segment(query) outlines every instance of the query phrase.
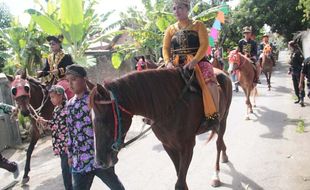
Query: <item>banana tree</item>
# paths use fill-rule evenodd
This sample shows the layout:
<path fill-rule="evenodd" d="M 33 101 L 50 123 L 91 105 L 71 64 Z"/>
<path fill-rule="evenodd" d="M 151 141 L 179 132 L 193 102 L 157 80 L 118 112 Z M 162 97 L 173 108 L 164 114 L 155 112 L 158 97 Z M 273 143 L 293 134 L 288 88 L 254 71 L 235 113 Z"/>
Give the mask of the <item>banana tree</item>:
<path fill-rule="evenodd" d="M 0 57 L 6 60 L 5 66 L 2 70 L 7 73 L 12 74 L 19 68 L 27 69 L 30 74 L 34 74 L 35 70 L 41 67 L 42 60 L 41 62 L 42 53 L 47 51 L 49 49 L 45 46 L 43 46 L 44 41 L 45 43 L 45 38 L 44 34 L 36 29 L 34 23 L 31 21 L 27 27 L 22 27 L 18 20 L 15 20 L 11 25 L 11 27 L 0 29 L 0 35 L 6 45 L 8 49 L 0 52 Z"/>
<path fill-rule="evenodd" d="M 111 12 L 101 15 L 95 14 L 94 8 L 97 3 L 97 0 L 85 0 L 87 1 L 79 0 L 51 0 L 47 2 L 46 6 L 42 3 L 37 0 L 36 2 L 40 5 L 41 10 L 29 9 L 26 12 L 30 14 L 33 21 L 37 23 L 42 30 L 49 35 L 55 35 L 62 34 L 64 38 L 63 46 L 66 51 L 71 54 L 75 62 L 82 65 L 87 66 L 91 66 L 96 64 L 95 59 L 89 56 L 85 56 L 85 52 L 91 44 L 103 39 L 105 33 L 110 27 L 101 29 L 100 24 L 108 19 L 108 17 L 111 13 Z"/>

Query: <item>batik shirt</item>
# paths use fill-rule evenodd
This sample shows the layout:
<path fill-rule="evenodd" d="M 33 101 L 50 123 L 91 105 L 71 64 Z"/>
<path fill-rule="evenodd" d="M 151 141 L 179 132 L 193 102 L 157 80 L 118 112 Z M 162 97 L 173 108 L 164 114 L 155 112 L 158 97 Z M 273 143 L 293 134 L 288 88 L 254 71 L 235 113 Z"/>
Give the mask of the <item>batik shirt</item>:
<path fill-rule="evenodd" d="M 69 136 L 68 143 L 68 156 L 73 160 L 72 166 L 73 172 L 79 172 L 77 173 L 85 172 L 89 172 L 95 169 L 94 162 L 94 136 L 92 124 L 90 116 L 90 111 L 88 105 L 88 98 L 89 94 L 87 91 L 82 98 L 78 98 L 75 96 L 68 101 L 67 106 L 67 117 L 66 121 L 68 129 L 68 138 Z"/>
<path fill-rule="evenodd" d="M 243 39 L 239 41 L 238 46 L 239 51 L 243 54 L 247 54 L 246 53 L 250 54 L 251 57 L 257 57 L 257 46 L 256 42 L 250 39 L 250 40 Z"/>
<path fill-rule="evenodd" d="M 65 109 L 63 105 L 61 105 L 56 107 L 55 108 L 53 114 L 52 120 L 50 122 L 49 120 L 49 125 L 52 131 L 52 142 L 54 154 L 57 155 L 63 154 L 67 152 L 68 131 L 68 129 L 66 125 L 66 113 Z"/>

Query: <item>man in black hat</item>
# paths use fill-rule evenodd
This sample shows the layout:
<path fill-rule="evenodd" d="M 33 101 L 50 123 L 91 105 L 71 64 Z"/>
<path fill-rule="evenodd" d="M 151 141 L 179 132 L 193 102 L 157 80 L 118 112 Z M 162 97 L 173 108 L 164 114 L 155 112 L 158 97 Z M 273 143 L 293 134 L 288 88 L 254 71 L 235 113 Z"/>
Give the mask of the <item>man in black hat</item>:
<path fill-rule="evenodd" d="M 297 43 L 293 41 L 290 41 L 289 43 L 289 47 L 292 51 L 289 64 L 290 64 L 290 66 L 288 74 L 291 74 L 293 83 L 294 90 L 296 95 L 297 99 L 294 103 L 300 103 L 303 108 L 304 105 L 303 101 L 304 97 L 304 91 L 303 93 L 301 88 L 300 90 L 299 88 L 302 66 L 302 62 L 303 64 L 304 59 L 303 55 L 298 47 Z"/>
<path fill-rule="evenodd" d="M 65 79 L 65 75 L 66 67 L 73 64 L 72 58 L 70 54 L 66 54 L 63 52 L 61 42 L 62 44 L 63 36 L 61 35 L 58 36 L 49 36 L 46 38 L 49 43 L 51 51 L 53 51 L 49 55 L 47 59 L 44 67 L 42 71 L 38 71 L 37 73 L 37 77 L 39 78 L 43 77 L 43 82 L 50 86 L 54 84 L 58 84 L 64 87 L 66 94 L 69 100 L 73 95 L 73 94 L 70 90 L 66 80 Z"/>
<path fill-rule="evenodd" d="M 69 80 L 70 86 L 75 95 L 74 97 L 69 100 L 66 106 L 67 114 L 66 124 L 68 128 L 68 154 L 69 162 L 72 166 L 73 190 L 90 190 L 94 176 L 99 177 L 111 190 L 125 190 L 117 175 L 115 174 L 114 167 L 104 169 L 95 164 L 95 159 L 94 134 L 92 122 L 90 116 L 90 110 L 88 105 L 89 97 L 89 92 L 87 88 L 87 74 L 84 68 L 78 65 L 71 65 L 67 67 L 66 74 L 66 78 Z"/>
<path fill-rule="evenodd" d="M 238 51 L 252 60 L 254 65 L 256 68 L 256 72 L 255 81 L 253 82 L 260 84 L 259 77 L 261 70 L 259 65 L 256 65 L 257 59 L 257 43 L 253 40 L 251 39 L 252 35 L 252 28 L 247 26 L 243 28 L 243 32 L 244 38 L 239 41 L 238 44 Z"/>

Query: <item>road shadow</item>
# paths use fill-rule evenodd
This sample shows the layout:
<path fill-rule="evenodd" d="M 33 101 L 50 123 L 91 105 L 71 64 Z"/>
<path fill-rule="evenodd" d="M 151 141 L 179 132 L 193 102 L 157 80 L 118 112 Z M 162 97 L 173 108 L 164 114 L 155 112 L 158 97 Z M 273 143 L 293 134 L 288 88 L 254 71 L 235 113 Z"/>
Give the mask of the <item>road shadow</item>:
<path fill-rule="evenodd" d="M 224 183 L 220 186 L 229 188 L 233 190 L 247 190 L 251 189 L 256 190 L 263 190 L 263 187 L 262 187 L 254 181 L 249 178 L 243 174 L 237 171 L 234 166 L 231 162 L 228 162 L 227 165 L 229 168 L 229 170 L 223 169 L 223 173 L 227 173 L 226 174 L 231 176 L 232 178 L 232 183 L 230 184 Z"/>
<path fill-rule="evenodd" d="M 152 150 L 158 152 L 160 152 L 165 151 L 162 145 L 163 144 L 160 144 L 153 146 Z"/>
<path fill-rule="evenodd" d="M 269 132 L 264 134 L 259 135 L 264 138 L 279 139 L 283 139 L 283 134 L 284 128 L 286 124 L 285 120 L 287 120 L 287 114 L 278 111 L 272 110 L 270 108 L 263 106 L 262 107 L 258 107 L 260 108 L 256 110 L 257 114 L 254 114 L 257 116 L 257 120 L 253 120 L 254 122 L 258 122 L 265 126 L 269 129 Z"/>
<path fill-rule="evenodd" d="M 63 181 L 62 176 L 61 174 L 59 175 L 54 178 L 49 178 L 48 180 L 42 181 L 40 186 L 36 187 L 34 190 L 52 189 L 56 190 L 60 189 L 64 189 Z M 33 189 L 32 187 L 31 189 Z"/>

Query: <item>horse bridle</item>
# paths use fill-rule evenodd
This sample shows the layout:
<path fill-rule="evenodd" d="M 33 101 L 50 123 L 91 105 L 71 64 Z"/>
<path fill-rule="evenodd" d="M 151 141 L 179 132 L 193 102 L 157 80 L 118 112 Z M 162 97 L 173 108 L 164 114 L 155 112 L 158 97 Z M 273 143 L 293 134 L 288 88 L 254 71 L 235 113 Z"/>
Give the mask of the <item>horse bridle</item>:
<path fill-rule="evenodd" d="M 241 66 L 243 66 L 246 60 L 245 57 L 242 63 L 240 58 L 240 64 L 237 64 L 237 67 L 233 69 L 236 70 L 240 70 Z M 240 56 L 241 58 L 241 55 L 237 55 Z"/>

